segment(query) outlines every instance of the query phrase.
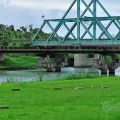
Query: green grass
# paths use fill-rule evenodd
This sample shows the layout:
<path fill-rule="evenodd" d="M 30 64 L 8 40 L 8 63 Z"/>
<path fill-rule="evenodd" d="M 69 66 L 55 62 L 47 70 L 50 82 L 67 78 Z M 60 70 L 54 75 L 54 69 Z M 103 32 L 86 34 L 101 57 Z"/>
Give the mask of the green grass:
<path fill-rule="evenodd" d="M 77 80 L 56 81 L 44 82 L 19 83 L 5 84 L 1 84 L 0 87 L 0 105 L 7 105 L 11 108 L 10 109 L 2 110 L 0 110 L 0 120 L 120 120 L 120 77 L 104 77 L 100 78 L 96 78 Z M 18 88 L 21 90 L 16 92 L 11 91 L 12 88 Z M 109 88 L 103 88 L 103 86 L 107 87 Z"/>
<path fill-rule="evenodd" d="M 71 74 L 73 73 L 67 75 L 62 79 L 65 80 L 71 80 L 75 79 L 73 80 L 77 79 L 81 79 L 90 78 L 95 78 L 100 77 L 102 76 L 88 74 L 84 74 L 82 75 L 77 73 L 73 74 L 75 73 Z"/>
<path fill-rule="evenodd" d="M 0 68 L 33 68 L 37 67 L 38 58 L 40 57 L 32 56 L 25 56 L 21 55 L 17 56 L 19 55 L 14 56 L 10 56 L 6 55 L 5 57 L 5 61 L 1 62 L 0 64 Z"/>

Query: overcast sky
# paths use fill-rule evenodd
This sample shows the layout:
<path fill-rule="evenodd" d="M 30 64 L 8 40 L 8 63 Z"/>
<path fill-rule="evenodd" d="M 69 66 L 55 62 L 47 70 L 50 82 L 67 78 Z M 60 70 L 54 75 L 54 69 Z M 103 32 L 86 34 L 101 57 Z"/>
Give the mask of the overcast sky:
<path fill-rule="evenodd" d="M 42 21 L 42 20 L 41 16 L 44 15 L 47 17 L 45 18 L 61 18 L 65 11 L 71 3 L 74 0 L 0 0 L 0 24 L 5 24 L 10 25 L 12 24 L 16 26 L 17 27 L 24 25 L 24 26 L 28 26 L 29 24 L 33 24 L 33 26 L 38 27 L 41 25 Z M 99 0 L 111 14 L 116 16 L 120 15 L 120 0 Z M 72 11 L 70 16 L 74 16 L 75 12 L 75 6 Z M 102 12 L 101 12 L 98 7 L 98 14 L 100 14 L 101 16 Z M 86 0 L 84 1 L 88 2 L 91 0 Z M 84 6 L 82 6 L 82 11 L 84 8 Z"/>

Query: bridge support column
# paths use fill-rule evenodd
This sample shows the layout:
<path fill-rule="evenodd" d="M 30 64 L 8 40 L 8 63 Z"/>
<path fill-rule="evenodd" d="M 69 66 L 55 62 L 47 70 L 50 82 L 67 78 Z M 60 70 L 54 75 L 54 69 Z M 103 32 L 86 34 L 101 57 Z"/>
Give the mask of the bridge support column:
<path fill-rule="evenodd" d="M 4 53 L 0 53 L 0 62 L 3 62 L 4 60 Z"/>
<path fill-rule="evenodd" d="M 55 67 L 55 72 L 61 72 L 61 67 Z"/>
<path fill-rule="evenodd" d="M 110 75 L 115 76 L 115 69 L 109 69 L 109 73 Z"/>
<path fill-rule="evenodd" d="M 53 72 L 53 69 L 51 68 L 46 68 L 46 71 L 49 72 Z"/>
<path fill-rule="evenodd" d="M 115 69 L 100 69 L 101 73 L 101 75 L 114 76 L 115 74 Z"/>

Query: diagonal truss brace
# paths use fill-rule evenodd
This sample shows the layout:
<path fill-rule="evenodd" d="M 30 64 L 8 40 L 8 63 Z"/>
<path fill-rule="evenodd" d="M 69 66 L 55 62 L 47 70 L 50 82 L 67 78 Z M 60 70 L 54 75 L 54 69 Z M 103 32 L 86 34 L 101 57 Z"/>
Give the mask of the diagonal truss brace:
<path fill-rule="evenodd" d="M 87 40 L 85 39 L 84 38 L 87 33 L 88 33 L 93 41 L 94 44 L 94 41 L 98 41 L 102 39 L 103 35 L 105 35 L 108 41 L 109 40 L 119 40 L 120 38 L 120 16 L 111 16 L 108 12 L 100 2 L 99 0 L 91 0 L 89 4 L 86 3 L 85 0 L 74 0 L 62 18 L 63 19 L 52 19 L 44 20 L 44 22 L 37 33 L 36 34 L 33 38 L 32 41 L 36 41 L 35 40 L 36 37 L 45 25 L 46 23 L 52 31 L 52 32 L 48 38 L 47 41 L 49 44 L 49 41 L 53 40 L 55 36 L 58 40 L 58 42 L 64 43 L 67 40 L 69 40 L 69 35 L 72 35 L 74 41 L 79 41 L 79 44 L 81 40 Z M 77 18 L 66 18 L 66 17 L 72 8 L 75 4 L 77 1 Z M 63 39 L 57 34 L 58 31 L 63 24 L 64 26 L 67 30 L 68 31 Z M 99 5 L 107 16 L 108 17 L 97 17 L 96 8 L 97 10 L 97 4 Z M 113 23 L 115 26 L 119 31 L 115 36 L 115 37 L 112 36 L 108 30 Z M 50 23 L 50 21 L 55 22 L 57 22 L 57 24 L 55 28 L 54 29 Z M 93 17 L 85 17 L 85 15 L 87 11 L 89 11 Z M 99 27 L 102 32 L 101 33 L 97 38 L 97 27 Z M 81 3 L 86 7 L 84 11 L 82 13 L 81 10 L 81 6 L 80 8 Z M 72 22 L 74 23 L 70 29 L 67 24 L 68 22 Z M 108 25 L 106 26 L 101 22 L 104 21 L 109 21 Z M 73 31 L 77 26 L 77 39 L 74 32 Z M 82 35 L 81 33 L 81 27 L 83 27 L 85 31 Z M 89 26 L 87 27 L 85 24 L 85 22 L 90 22 Z M 93 10 L 90 8 L 93 3 Z M 93 26 L 93 32 L 90 31 Z M 104 40 L 106 40 L 105 38 Z"/>

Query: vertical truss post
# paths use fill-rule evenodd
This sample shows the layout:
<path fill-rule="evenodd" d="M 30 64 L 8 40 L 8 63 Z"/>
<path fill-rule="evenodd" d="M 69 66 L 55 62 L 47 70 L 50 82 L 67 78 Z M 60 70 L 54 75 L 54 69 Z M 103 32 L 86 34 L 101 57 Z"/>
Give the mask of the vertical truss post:
<path fill-rule="evenodd" d="M 80 39 L 80 0 L 77 0 L 77 41 L 81 40 Z"/>
<path fill-rule="evenodd" d="M 73 0 L 72 4 L 70 6 L 61 19 L 52 19 L 44 20 L 44 22 L 41 26 L 37 33 L 35 35 L 32 40 L 33 45 L 68 45 L 81 44 L 82 45 L 86 44 L 90 45 L 99 44 L 115 44 L 119 43 L 120 45 L 120 16 L 111 16 L 104 6 L 104 5 L 101 4 L 100 0 L 90 0 L 89 5 L 87 2 L 89 1 L 85 0 Z M 46 41 L 43 41 L 39 42 L 36 38 L 40 32 L 47 23 L 48 27 L 52 30 L 52 32 L 49 36 Z M 67 18 L 67 16 L 75 4 L 77 5 L 76 14 L 77 14 L 77 18 Z M 58 32 L 62 25 L 66 28 L 68 32 L 65 34 L 64 38 L 58 36 Z M 97 12 L 97 6 L 99 6 L 106 15 L 106 17 L 98 17 Z M 112 24 L 119 30 L 117 34 L 115 32 L 115 36 L 112 36 L 112 33 L 110 32 L 109 31 L 110 26 L 112 26 Z M 53 22 L 57 22 L 57 24 L 54 29 L 54 27 L 51 24 L 52 20 Z M 77 33 L 75 32 L 77 34 L 77 38 L 74 34 L 73 31 L 76 27 L 77 31 Z M 83 4 L 85 8 L 84 11 L 81 11 L 81 5 Z M 66 23 L 73 23 L 73 25 L 69 27 Z M 106 25 L 102 22 L 104 21 L 108 21 L 109 23 Z M 86 16 L 87 14 L 88 11 L 92 17 Z M 100 36 L 98 33 L 97 28 L 101 29 L 100 30 Z M 82 28 L 85 31 L 81 32 Z M 72 38 L 69 38 L 70 35 L 72 35 Z M 87 22 L 89 22 L 89 24 L 84 24 Z M 115 30 L 116 32 L 118 31 L 116 30 Z M 44 37 L 43 39 L 45 39 Z M 57 38 L 59 39 L 56 39 Z"/>
<path fill-rule="evenodd" d="M 63 22 L 63 21 L 66 17 L 76 2 L 76 0 L 74 0 L 70 6 L 61 19 L 58 23 L 54 30 L 50 35 L 47 40 L 49 42 L 50 39 L 53 38 L 54 34 L 55 32 L 56 34 L 61 26 L 62 26 Z"/>
<path fill-rule="evenodd" d="M 96 32 L 97 34 L 96 29 L 96 18 L 93 22 L 93 30 L 94 42 L 96 39 Z M 95 19 L 97 15 L 96 14 L 96 0 L 94 0 L 93 3 L 93 16 Z"/>

